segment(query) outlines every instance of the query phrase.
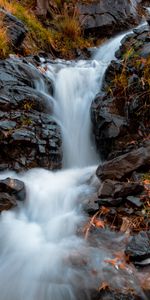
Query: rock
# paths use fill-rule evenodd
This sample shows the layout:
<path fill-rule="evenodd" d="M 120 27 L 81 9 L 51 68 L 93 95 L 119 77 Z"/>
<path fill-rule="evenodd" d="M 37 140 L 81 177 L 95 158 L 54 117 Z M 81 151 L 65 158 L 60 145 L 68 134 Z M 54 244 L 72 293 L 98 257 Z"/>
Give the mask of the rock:
<path fill-rule="evenodd" d="M 115 198 L 110 197 L 106 198 L 101 198 L 98 200 L 97 201 L 98 205 L 101 206 L 105 206 L 114 207 L 118 206 L 122 204 L 123 200 L 120 196 L 120 198 Z"/>
<path fill-rule="evenodd" d="M 78 6 L 80 14 L 81 21 L 83 24 L 85 35 L 92 35 L 95 37 L 102 37 L 111 36 L 115 33 L 124 30 L 128 28 L 133 27 L 133 24 L 138 24 L 141 17 L 139 14 L 139 9 L 143 10 L 142 7 L 138 0 L 133 1 L 119 0 L 116 1 L 112 0 L 103 0 L 99 1 L 93 1 L 89 3 L 80 3 Z"/>
<path fill-rule="evenodd" d="M 141 147 L 128 153 L 115 158 L 106 162 L 104 162 L 104 164 L 99 166 L 96 172 L 97 175 L 100 180 L 110 179 L 115 180 L 121 179 L 126 176 L 132 172 L 145 165 L 150 165 L 150 143 L 148 142 L 142 147 Z"/>
<path fill-rule="evenodd" d="M 60 169 L 62 160 L 61 140 L 60 127 L 52 120 L 53 105 L 49 98 L 40 89 L 39 83 L 42 82 L 42 84 L 48 92 L 48 95 L 52 95 L 53 89 L 51 81 L 45 76 L 34 66 L 25 59 L 11 58 L 0 62 L 0 145 L 1 149 L 0 160 L 0 170 L 11 169 L 18 171 L 21 171 L 35 167 L 42 167 L 48 169 Z"/>
<path fill-rule="evenodd" d="M 128 196 L 127 199 L 127 201 L 135 206 L 140 208 L 141 206 L 142 208 L 143 204 L 138 197 L 130 196 Z"/>
<path fill-rule="evenodd" d="M 121 40 L 121 45 L 116 54 L 118 60 L 112 61 L 106 70 L 102 86 L 102 92 L 97 95 L 93 101 L 91 107 L 91 117 L 93 125 L 93 132 L 95 137 L 97 148 L 103 160 L 112 158 L 128 152 L 133 149 L 137 149 L 141 144 L 144 138 L 147 138 L 150 131 L 150 121 L 148 105 L 149 105 L 149 96 L 145 97 L 144 94 L 149 95 L 149 88 L 146 82 L 145 72 L 148 68 L 148 60 L 150 48 L 149 46 L 150 42 L 150 31 L 148 26 L 141 26 L 134 31 L 134 33 L 128 35 Z M 138 64 L 135 63 L 135 56 L 137 61 L 142 62 Z"/>
<path fill-rule="evenodd" d="M 14 206 L 16 206 L 18 200 L 19 201 L 24 201 L 26 196 L 25 186 L 23 182 L 17 179 L 8 178 L 4 180 L 0 180 L 0 211 L 8 209 Z"/>
<path fill-rule="evenodd" d="M 0 191 L 0 212 L 5 211 L 3 210 L 8 210 L 13 207 L 17 205 L 15 197 L 12 195 L 7 194 L 9 193 L 1 193 Z"/>
<path fill-rule="evenodd" d="M 99 210 L 99 206 L 97 202 L 97 194 L 95 193 L 94 195 L 87 199 L 83 201 L 82 207 L 85 212 L 90 214 L 94 214 L 95 213 Z"/>
<path fill-rule="evenodd" d="M 125 253 L 131 257 L 129 258 L 133 261 L 142 261 L 142 260 L 150 258 L 150 233 L 141 231 L 140 233 L 132 237 L 131 241 L 128 244 L 126 248 Z"/>
<path fill-rule="evenodd" d="M 20 47 L 26 35 L 27 31 L 27 29 L 22 21 L 18 20 L 16 17 L 11 14 L 0 8 L 0 16 L 2 16 L 4 24 L 6 25 L 9 38 L 11 42 L 12 46 L 13 46 L 16 48 Z"/>
<path fill-rule="evenodd" d="M 106 287 L 106 290 L 102 289 L 103 290 L 94 294 L 96 295 L 92 297 L 91 300 L 144 300 L 145 298 L 146 297 L 142 297 L 137 295 L 133 293 L 127 292 L 129 293 L 121 293 L 121 291 L 115 291 L 111 290 L 109 291 Z"/>
<path fill-rule="evenodd" d="M 22 201 L 24 200 L 26 195 L 25 192 L 25 187 L 23 182 L 17 179 L 8 178 L 4 180 L 0 180 L 0 192 L 3 192 L 8 193 L 12 195 L 15 195 L 17 199 L 17 200 Z"/>
<path fill-rule="evenodd" d="M 117 199 L 117 204 L 119 203 L 118 199 L 124 199 L 128 196 L 131 195 L 135 195 L 139 194 L 144 191 L 144 186 L 140 184 L 136 183 L 125 182 L 121 182 L 113 181 L 109 179 L 108 179 L 103 182 L 102 183 L 99 189 L 98 194 L 98 198 L 102 198 L 104 200 L 103 198 L 112 198 L 111 203 L 116 203 L 115 202 L 115 199 Z M 132 199 L 131 200 L 132 202 Z M 110 203 L 110 200 L 109 201 Z M 113 201 L 114 199 L 114 202 Z"/>

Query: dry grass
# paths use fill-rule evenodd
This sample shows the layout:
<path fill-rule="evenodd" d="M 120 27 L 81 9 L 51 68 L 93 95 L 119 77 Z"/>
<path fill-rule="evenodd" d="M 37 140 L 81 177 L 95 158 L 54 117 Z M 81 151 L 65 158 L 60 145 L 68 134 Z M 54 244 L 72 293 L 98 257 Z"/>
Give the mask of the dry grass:
<path fill-rule="evenodd" d="M 28 32 L 25 40 L 23 44 L 24 55 L 33 54 L 37 53 L 41 50 L 46 52 L 50 52 L 54 49 L 58 50 L 60 56 L 68 58 L 74 58 L 74 49 L 81 49 L 85 47 L 90 47 L 94 45 L 92 39 L 84 39 L 83 34 L 81 20 L 79 20 L 79 13 L 76 7 L 77 1 L 59 0 L 53 1 L 49 3 L 52 5 L 52 12 L 53 20 L 47 18 L 46 20 L 39 20 L 35 13 L 36 4 L 36 0 L 19 0 L 21 1 L 13 0 L 0 0 L 0 7 L 2 7 L 7 11 L 11 13 L 19 19 L 27 26 Z M 12 50 L 7 50 L 6 53 L 10 54 Z M 1 53 L 0 57 L 2 57 Z M 5 29 L 2 30 L 5 31 Z"/>
<path fill-rule="evenodd" d="M 4 26 L 2 20 L 0 20 L 0 56 L 1 58 L 5 58 L 9 53 L 9 40 L 7 34 L 7 30 Z"/>
<path fill-rule="evenodd" d="M 51 47 L 51 44 L 53 44 L 52 37 L 50 31 L 45 28 L 44 27 L 37 18 L 32 11 L 28 10 L 27 8 L 22 6 L 21 4 L 16 1 L 12 1 L 10 2 L 6 0 L 0 0 L 0 6 L 11 13 L 23 22 L 26 26 L 28 30 L 27 39 L 28 43 L 26 43 L 26 46 L 29 42 L 29 48 L 31 52 L 35 52 L 41 49 L 46 51 L 50 51 Z"/>

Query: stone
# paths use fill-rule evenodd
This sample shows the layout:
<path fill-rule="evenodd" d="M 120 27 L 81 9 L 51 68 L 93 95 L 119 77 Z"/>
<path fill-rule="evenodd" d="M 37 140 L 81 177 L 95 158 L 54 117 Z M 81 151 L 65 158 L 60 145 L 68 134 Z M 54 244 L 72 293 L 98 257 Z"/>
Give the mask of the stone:
<path fill-rule="evenodd" d="M 121 179 L 126 176 L 132 172 L 145 165 L 150 165 L 150 142 L 146 142 L 144 146 L 139 148 L 138 149 L 117 157 L 113 159 L 103 163 L 103 164 L 99 166 L 96 172 L 97 175 L 100 180 L 110 179 L 115 180 Z"/>
<path fill-rule="evenodd" d="M 101 198 L 109 197 L 116 198 L 124 198 L 130 195 L 135 195 L 139 194 L 144 191 L 144 187 L 142 184 L 129 182 L 121 182 L 113 181 L 109 179 L 106 179 L 101 185 L 98 192 L 98 197 Z"/>
<path fill-rule="evenodd" d="M 37 88 L 37 84 L 42 81 L 49 96 L 53 94 L 53 89 L 52 82 L 44 75 L 40 73 L 38 69 L 25 59 L 15 57 L 0 61 L 0 146 L 1 150 L 0 155 L 0 170 L 12 169 L 18 172 L 26 170 L 35 167 L 42 167 L 48 169 L 57 169 L 61 168 L 62 158 L 61 138 L 60 127 L 52 120 L 53 105 L 48 97 Z"/>
<path fill-rule="evenodd" d="M 141 232 L 132 237 L 131 241 L 128 244 L 125 251 L 126 254 L 129 255 L 130 259 L 133 261 L 142 261 L 142 260 L 150 258 L 150 236 L 148 233 L 148 232 L 141 231 Z"/>
<path fill-rule="evenodd" d="M 150 56 L 150 43 L 147 43 L 147 44 L 143 46 L 140 53 L 141 57 L 142 57 L 146 58 Z"/>
<path fill-rule="evenodd" d="M 115 198 L 109 197 L 107 198 L 101 198 L 97 200 L 98 205 L 101 206 L 107 206 L 114 207 L 118 206 L 122 204 L 123 200 L 120 196 L 120 198 Z"/>
<path fill-rule="evenodd" d="M 142 7 L 138 0 L 133 1 L 119 0 L 114 1 L 112 0 L 97 0 L 89 3 L 79 3 L 78 6 L 80 14 L 80 18 L 84 29 L 85 35 L 92 35 L 95 37 L 102 37 L 111 36 L 117 32 L 133 27 L 133 24 L 138 24 L 141 18 L 139 14 L 139 9 L 142 9 Z"/>
<path fill-rule="evenodd" d="M 129 197 L 128 195 L 127 200 L 130 204 L 132 204 L 137 207 L 139 208 L 143 206 L 143 204 L 138 197 L 130 196 Z"/>
<path fill-rule="evenodd" d="M 20 47 L 24 40 L 27 33 L 27 29 L 22 21 L 17 19 L 16 17 L 11 14 L 0 8 L 0 15 L 2 15 L 4 24 L 7 26 L 7 30 L 9 38 L 11 42 L 12 46 L 16 47 Z"/>
<path fill-rule="evenodd" d="M 9 193 L 4 193 L 0 192 L 0 212 L 5 211 L 3 210 L 8 210 L 17 205 L 15 197 L 12 195 L 7 194 Z"/>
<path fill-rule="evenodd" d="M 150 31 L 148 25 L 137 28 L 133 33 L 126 36 L 122 39 L 120 47 L 115 55 L 117 60 L 111 62 L 106 71 L 103 79 L 102 88 L 102 92 L 97 94 L 91 105 L 91 116 L 96 144 L 99 153 L 103 160 L 109 160 L 120 155 L 125 154 L 130 151 L 139 147 L 143 139 L 148 137 L 150 130 L 150 119 L 148 107 L 149 103 L 149 97 L 145 98 L 145 94 L 149 94 L 148 85 L 143 83 L 142 78 L 144 78 L 146 64 L 146 60 L 149 56 Z M 135 56 L 137 61 L 141 62 L 140 65 L 135 64 Z M 120 79 L 123 79 L 122 74 L 126 75 L 121 83 Z"/>
<path fill-rule="evenodd" d="M 4 210 L 7 210 L 17 205 L 17 201 L 24 201 L 26 197 L 26 193 L 25 186 L 23 182 L 17 179 L 9 178 L 7 178 L 3 180 L 0 180 L 0 212 Z"/>
<path fill-rule="evenodd" d="M 17 179 L 7 178 L 4 180 L 0 180 L 0 192 L 4 193 L 8 193 L 9 195 L 13 195 L 15 196 L 17 200 L 22 201 L 24 201 L 26 196 L 25 187 L 24 183 L 21 181 Z"/>
<path fill-rule="evenodd" d="M 87 199 L 83 201 L 82 206 L 82 207 L 85 212 L 89 214 L 93 214 L 97 212 L 99 210 L 99 206 L 97 202 L 97 194 L 95 193 L 94 195 Z"/>

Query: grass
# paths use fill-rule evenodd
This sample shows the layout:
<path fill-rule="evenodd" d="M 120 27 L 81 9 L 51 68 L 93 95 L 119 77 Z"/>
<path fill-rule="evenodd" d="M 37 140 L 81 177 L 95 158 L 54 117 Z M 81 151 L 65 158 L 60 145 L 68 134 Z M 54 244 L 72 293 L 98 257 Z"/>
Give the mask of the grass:
<path fill-rule="evenodd" d="M 77 1 L 60 0 L 52 1 L 52 5 L 54 1 L 54 8 L 52 7 L 52 18 L 43 19 L 36 16 L 36 0 L 19 0 L 21 1 L 13 0 L 12 1 L 6 0 L 0 0 L 0 7 L 11 13 L 23 22 L 27 28 L 28 32 L 25 39 L 23 43 L 23 54 L 26 55 L 31 54 L 35 54 L 42 50 L 48 53 L 56 49 L 60 56 L 67 58 L 73 58 L 75 49 L 81 49 L 85 47 L 89 47 L 93 46 L 93 39 L 85 39 L 83 35 L 82 22 L 79 18 L 79 13 L 76 7 Z M 2 41 L 4 40 L 5 42 L 1 42 L 1 48 L 0 56 L 1 58 L 6 56 L 10 53 L 12 53 L 12 48 L 8 43 L 7 28 L 1 27 L 0 37 Z M 17 49 L 14 49 L 15 53 L 17 53 Z"/>
<path fill-rule="evenodd" d="M 52 37 L 50 31 L 45 28 L 44 27 L 31 10 L 29 10 L 16 1 L 12 1 L 10 2 L 6 0 L 0 0 L 0 7 L 2 7 L 6 10 L 11 13 L 19 19 L 24 23 L 28 30 L 27 39 L 26 37 L 25 46 L 25 52 L 30 52 L 34 53 L 41 49 L 47 52 L 51 50 L 51 45 L 53 44 Z"/>
<path fill-rule="evenodd" d="M 4 25 L 2 20 L 0 20 L 0 57 L 3 58 L 7 57 L 9 53 L 10 47 L 9 39 L 7 35 L 7 30 Z M 1 13 L 0 16 L 1 18 Z"/>

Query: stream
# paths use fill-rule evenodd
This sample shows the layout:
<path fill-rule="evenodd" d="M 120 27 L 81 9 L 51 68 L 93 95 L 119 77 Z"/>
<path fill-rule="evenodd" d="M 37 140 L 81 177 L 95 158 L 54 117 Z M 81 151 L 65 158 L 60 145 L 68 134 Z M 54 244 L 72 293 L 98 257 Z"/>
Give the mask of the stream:
<path fill-rule="evenodd" d="M 96 50 L 92 60 L 69 61 L 57 60 L 52 63 L 42 64 L 46 71 L 45 74 L 52 80 L 54 87 L 54 95 L 51 99 L 54 109 L 53 119 L 61 126 L 63 149 L 63 169 L 56 172 L 40 169 L 33 169 L 25 173 L 19 174 L 12 172 L 6 172 L 0 175 L 1 179 L 8 177 L 17 178 L 25 183 L 27 194 L 25 203 L 18 203 L 18 207 L 2 213 L 0 217 L 0 282 L 1 300 L 83 300 L 91 299 L 91 290 L 99 287 L 105 280 L 114 288 L 134 287 L 139 294 L 143 295 L 135 275 L 135 270 L 130 267 L 125 270 L 113 269 L 105 261 L 113 257 L 113 253 L 124 249 L 125 238 L 123 234 L 111 232 L 107 229 L 101 231 L 94 237 L 94 241 L 87 241 L 81 233 L 81 229 L 87 223 L 88 217 L 83 211 L 82 202 L 97 191 L 98 180 L 95 175 L 95 171 L 100 161 L 96 151 L 92 134 L 90 115 L 91 103 L 101 87 L 106 68 L 114 57 L 115 52 L 119 47 L 121 39 L 126 35 L 122 34 L 109 41 Z M 42 81 L 36 83 L 36 88 L 44 94 L 48 93 Z"/>

